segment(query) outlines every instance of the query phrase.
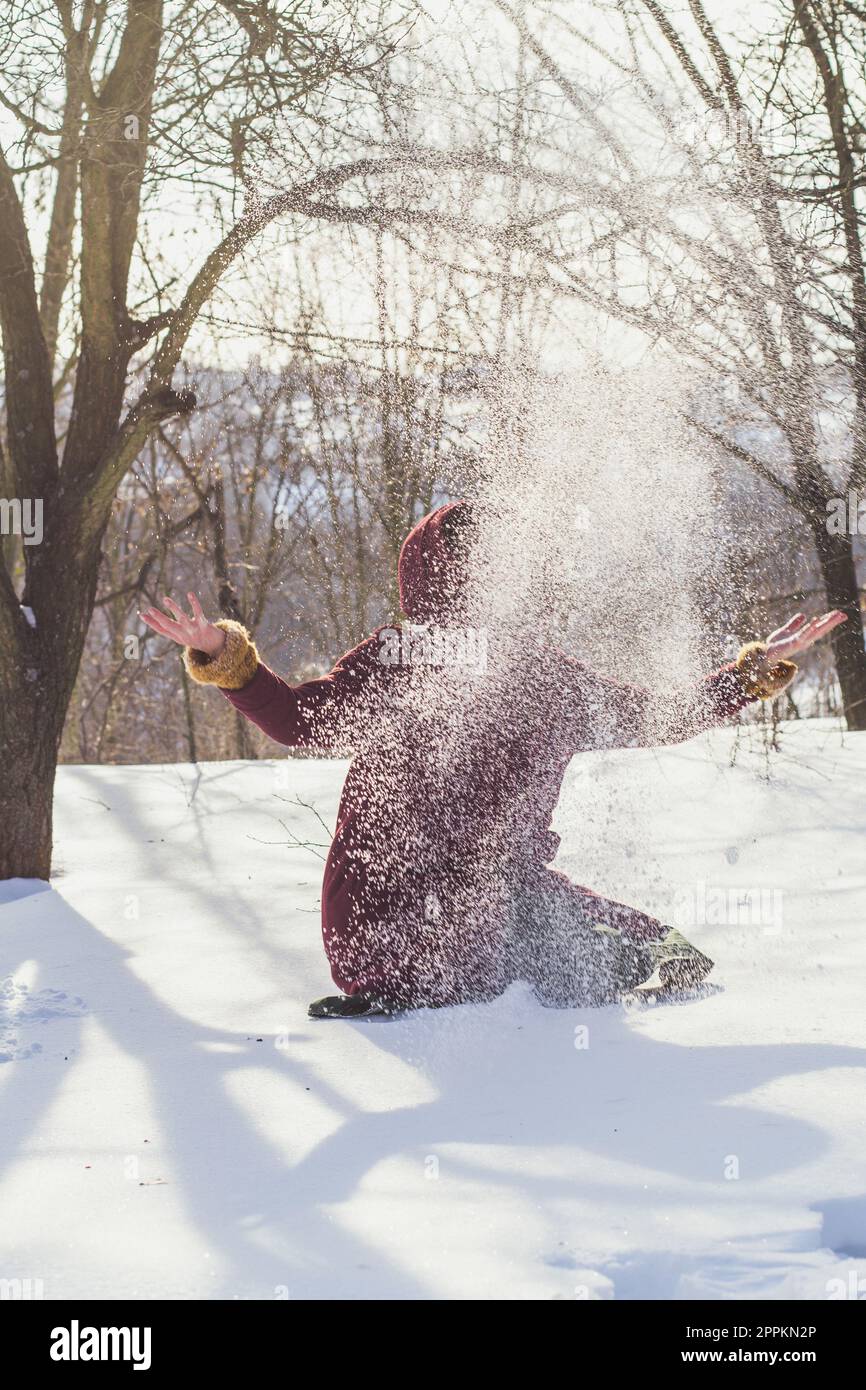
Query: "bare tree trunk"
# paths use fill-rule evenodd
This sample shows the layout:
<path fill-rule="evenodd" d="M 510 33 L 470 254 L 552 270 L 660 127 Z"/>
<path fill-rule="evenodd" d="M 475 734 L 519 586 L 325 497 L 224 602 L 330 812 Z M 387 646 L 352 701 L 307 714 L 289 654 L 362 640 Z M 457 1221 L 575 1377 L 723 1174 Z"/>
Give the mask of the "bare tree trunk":
<path fill-rule="evenodd" d="M 32 628 L 22 615 L 15 660 L 5 664 L 0 695 L 0 742 L 4 757 L 4 769 L 0 784 L 0 879 L 14 876 L 49 879 L 52 845 L 52 796 L 60 742 L 71 691 L 69 674 L 57 675 L 57 664 L 45 658 L 45 646 L 51 635 Z M 73 676 L 77 659 L 70 669 Z"/>
<path fill-rule="evenodd" d="M 235 749 L 237 757 L 242 760 L 254 760 L 258 756 L 252 742 L 249 726 L 245 718 L 239 711 L 235 711 L 234 717 L 235 735 Z"/>
<path fill-rule="evenodd" d="M 858 584 L 851 536 L 845 532 L 830 535 L 823 518 L 816 517 L 813 529 L 828 605 L 846 613 L 847 621 L 832 633 L 833 651 L 848 728 L 855 730 L 866 730 L 866 652 L 864 648 L 863 625 Z"/>
<path fill-rule="evenodd" d="M 0 738 L 4 751 L 5 768 L 0 791 L 0 878 L 17 877 L 48 879 L 50 874 L 52 841 L 52 802 L 59 736 L 56 730 L 46 727 L 50 716 L 41 721 L 37 718 L 37 704 L 23 701 L 7 708 L 0 722 Z"/>
<path fill-rule="evenodd" d="M 181 679 L 183 692 L 185 721 L 187 734 L 188 753 L 190 762 L 197 763 L 197 755 L 194 716 L 190 694 L 189 681 L 185 666 L 181 665 Z"/>

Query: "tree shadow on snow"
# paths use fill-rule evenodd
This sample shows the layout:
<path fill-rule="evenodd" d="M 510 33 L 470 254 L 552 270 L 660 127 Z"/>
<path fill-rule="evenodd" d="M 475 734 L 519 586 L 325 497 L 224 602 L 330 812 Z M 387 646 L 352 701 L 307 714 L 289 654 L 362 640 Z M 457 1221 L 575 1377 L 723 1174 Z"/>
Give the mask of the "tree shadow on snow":
<path fill-rule="evenodd" d="M 866 1049 L 793 1044 L 684 1046 L 651 1038 L 617 1009 L 575 1012 L 541 1009 L 520 986 L 490 1005 L 422 1012 L 384 1023 L 306 1022 L 286 1048 L 194 1022 L 169 1007 L 130 969 L 131 953 L 111 942 L 53 891 L 47 915 L 43 898 L 30 921 L 23 902 L 18 920 L 4 921 L 4 942 L 13 959 L 36 959 L 46 947 L 66 991 L 111 1002 L 94 1015 L 120 1048 L 147 1068 L 158 1125 L 187 1216 L 227 1272 L 212 1296 L 271 1297 L 284 1285 L 297 1297 L 330 1297 L 337 1290 L 362 1297 L 371 1271 L 377 1296 L 429 1297 L 424 1281 L 333 1218 L 332 1206 L 350 1201 L 374 1167 L 397 1156 L 418 1167 L 418 1201 L 425 1201 L 424 1164 L 431 1154 L 440 1157 L 440 1184 L 452 1176 L 479 1186 L 507 1187 L 546 1216 L 555 1245 L 561 1204 L 580 1198 L 628 1206 L 652 1200 L 689 1205 L 729 1193 L 725 1166 L 733 1156 L 739 1165 L 740 1189 L 814 1160 L 828 1147 L 829 1137 L 814 1123 L 739 1099 L 780 1078 L 831 1068 L 866 1066 Z M 255 1067 L 309 1089 L 338 1116 L 337 1127 L 294 1165 L 264 1136 L 226 1088 L 234 1071 Z M 26 1148 L 73 1064 L 79 1020 L 67 1019 L 68 1063 L 58 1053 L 20 1062 L 0 1092 L 0 1164 L 8 1165 Z M 357 1104 L 351 1075 L 341 1076 L 339 1092 L 303 1059 L 326 1057 L 332 1028 L 357 1033 L 358 1052 L 372 1045 L 414 1069 L 432 1100 L 371 1112 L 364 1063 L 359 1067 Z M 540 1149 L 575 1155 L 575 1172 L 535 1163 Z M 641 1182 L 617 1180 L 622 1165 L 654 1180 L 654 1192 L 646 1193 Z M 478 1201 L 475 1218 L 483 1241 L 488 1217 Z M 577 1025 L 588 1026 L 588 1046 L 575 1047 Z M 290 1133 L 294 1120 L 289 1099 L 282 1119 Z M 141 1202 L 153 1199 L 150 1187 L 134 1188 Z"/>
<path fill-rule="evenodd" d="M 12 960 L 39 960 L 46 932 L 50 933 L 51 976 L 61 972 L 65 989 L 92 1001 L 95 994 L 112 1004 L 88 1011 L 122 1051 L 146 1066 L 157 1126 L 188 1218 L 199 1228 L 205 1248 L 226 1262 L 227 1274 L 211 1296 L 273 1298 L 285 1287 L 291 1297 L 329 1297 L 335 1269 L 370 1269 L 371 1250 L 322 1212 L 317 1174 L 288 1165 L 225 1089 L 233 1069 L 268 1066 L 297 1083 L 315 1088 L 318 1097 L 352 1123 L 345 1098 L 328 1087 L 294 1055 L 255 1042 L 262 1033 L 239 1034 L 203 1026 L 170 1009 L 130 968 L 132 953 L 108 940 L 53 890 L 48 910 L 43 899 L 39 917 L 4 919 L 4 970 L 9 974 Z M 0 1172 L 9 1167 L 39 1132 L 46 1112 L 69 1076 L 79 1046 L 82 1019 L 67 1019 L 63 1046 L 13 1064 L 0 1089 Z M 383 1271 L 407 1298 L 425 1293 L 404 1271 Z M 139 1119 L 135 1117 L 127 1153 L 140 1152 Z M 166 1286 L 183 1281 L 182 1273 L 166 1268 Z M 152 1188 L 132 1186 L 141 1201 L 152 1199 Z M 39 1232 L 39 1211 L 32 1216 L 38 1241 L 48 1243 L 48 1234 Z M 375 1251 L 378 1278 L 387 1261 Z M 82 1097 L 82 1130 L 86 1129 L 86 1097 Z M 290 1129 L 294 1120 L 287 1106 L 284 1122 Z M 166 1249 L 171 1250 L 172 1232 L 166 1229 Z M 111 1212 L 104 1211 L 102 1237 Z M 160 1225 L 156 1208 L 149 1219 Z"/>
<path fill-rule="evenodd" d="M 633 1026 L 634 1018 L 615 1007 L 593 1011 L 545 1010 L 532 1001 L 527 987 L 518 986 L 490 1005 L 418 1012 L 384 1024 L 322 1022 L 317 1028 L 351 1028 L 414 1067 L 439 1092 L 436 1099 L 423 1105 L 361 1115 L 322 1142 L 295 1171 L 320 1172 L 320 1199 L 346 1202 L 369 1166 L 394 1154 L 415 1159 L 419 1172 L 428 1156 L 438 1156 L 439 1182 L 449 1177 L 515 1189 L 533 1211 L 548 1209 L 552 1244 L 562 1243 L 557 1222 L 564 1203 L 581 1199 L 609 1203 L 621 1211 L 625 1228 L 631 1208 L 651 1202 L 666 1207 L 729 1202 L 734 1188 L 743 1202 L 772 1203 L 765 1187 L 753 1186 L 815 1161 L 830 1147 L 831 1136 L 810 1120 L 764 1108 L 751 1093 L 780 1079 L 835 1068 L 866 1068 L 866 1048 L 808 1044 L 683 1045 L 656 1040 Z M 575 1172 L 549 1173 L 567 1152 L 576 1152 Z M 480 1233 L 490 1222 L 480 1201 L 475 1213 Z M 588 1046 L 575 1047 L 577 1027 L 589 1028 Z M 488 1165 L 470 1147 L 503 1154 Z M 811 1248 L 824 1244 L 817 1230 L 804 1236 Z M 535 1163 L 541 1149 L 553 1154 L 554 1162 Z M 623 1167 L 639 1170 L 626 1181 L 617 1181 Z M 758 1246 L 774 1233 L 750 1234 Z M 354 1154 L 365 1156 L 363 1167 L 353 1166 Z"/>

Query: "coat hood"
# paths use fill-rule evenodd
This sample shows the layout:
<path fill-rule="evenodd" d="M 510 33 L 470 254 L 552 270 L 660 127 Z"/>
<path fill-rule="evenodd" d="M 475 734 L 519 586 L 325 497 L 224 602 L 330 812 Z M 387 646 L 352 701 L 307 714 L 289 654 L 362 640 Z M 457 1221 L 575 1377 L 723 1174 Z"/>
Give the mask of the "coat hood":
<path fill-rule="evenodd" d="M 445 623 L 454 613 L 465 590 L 472 510 L 468 502 L 461 500 L 441 506 L 420 520 L 408 534 L 402 546 L 398 563 L 398 579 L 402 612 L 414 623 Z"/>

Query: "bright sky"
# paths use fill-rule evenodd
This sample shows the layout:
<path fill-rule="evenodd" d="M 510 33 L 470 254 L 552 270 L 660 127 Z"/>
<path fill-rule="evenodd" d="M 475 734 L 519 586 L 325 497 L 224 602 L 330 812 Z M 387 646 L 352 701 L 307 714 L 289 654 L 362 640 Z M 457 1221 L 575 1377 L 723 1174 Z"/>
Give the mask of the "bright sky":
<path fill-rule="evenodd" d="M 291 244 L 297 223 L 283 223 L 262 233 L 222 285 L 207 314 L 190 341 L 187 359 L 239 363 L 253 353 L 276 359 L 290 351 L 300 303 L 298 283 L 316 285 L 328 331 L 358 341 L 377 336 L 375 241 L 369 232 L 324 226 L 299 245 Z M 495 96 L 514 86 L 516 55 L 513 27 L 490 0 L 470 0 L 470 4 L 430 0 L 413 31 L 415 80 L 429 84 L 431 95 L 420 100 L 415 137 L 448 143 L 444 122 L 454 118 L 456 104 L 430 74 L 437 63 L 461 91 L 475 78 L 491 90 L 473 114 L 489 121 Z M 535 32 L 545 34 L 547 45 L 569 77 L 592 95 L 607 122 L 615 125 L 632 158 L 656 160 L 656 148 L 626 83 L 593 48 L 624 54 L 616 12 L 564 3 L 529 6 Z M 188 186 L 171 182 L 147 214 L 148 243 L 179 278 L 170 298 L 176 303 L 182 283 L 219 237 L 218 227 L 194 202 Z M 402 341 L 412 334 L 412 315 L 416 313 L 421 337 L 435 333 L 442 278 L 425 260 L 413 263 L 386 238 L 383 244 L 387 307 L 396 339 Z M 621 357 L 644 352 L 644 340 L 600 320 L 598 314 L 570 300 L 544 329 L 539 315 L 534 321 L 530 350 L 541 351 L 552 361 L 567 361 L 591 343 Z M 764 13 L 777 12 L 773 4 L 727 4 L 709 0 L 707 9 L 732 36 L 756 28 Z M 536 126 L 555 148 L 560 130 L 556 117 L 557 89 L 549 84 L 550 111 L 539 114 Z M 41 261 L 46 217 L 30 208 L 31 233 L 37 261 Z M 452 315 L 449 347 L 474 338 Z M 7 146 L 16 122 L 0 108 L 0 137 Z M 490 321 L 499 310 L 495 295 L 478 308 Z M 255 329 L 263 318 L 277 330 L 274 341 Z M 569 170 L 570 150 L 561 146 L 553 159 Z M 665 7 L 674 16 L 688 15 L 686 0 Z M 476 138 L 469 127 L 456 138 L 466 143 Z M 484 204 L 476 199 L 471 215 L 483 214 Z M 465 246 L 454 259 L 465 260 Z"/>

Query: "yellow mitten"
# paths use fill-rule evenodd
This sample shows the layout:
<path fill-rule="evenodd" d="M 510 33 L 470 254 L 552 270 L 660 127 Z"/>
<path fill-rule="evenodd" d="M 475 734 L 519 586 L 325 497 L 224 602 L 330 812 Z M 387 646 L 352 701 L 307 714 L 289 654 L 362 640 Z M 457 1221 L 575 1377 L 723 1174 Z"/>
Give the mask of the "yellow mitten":
<path fill-rule="evenodd" d="M 767 644 L 760 642 L 751 642 L 741 648 L 736 659 L 735 666 L 740 682 L 748 696 L 765 700 L 777 696 L 791 683 L 799 668 L 792 662 L 781 660 L 766 669 L 763 664 L 763 658 L 767 651 Z"/>

